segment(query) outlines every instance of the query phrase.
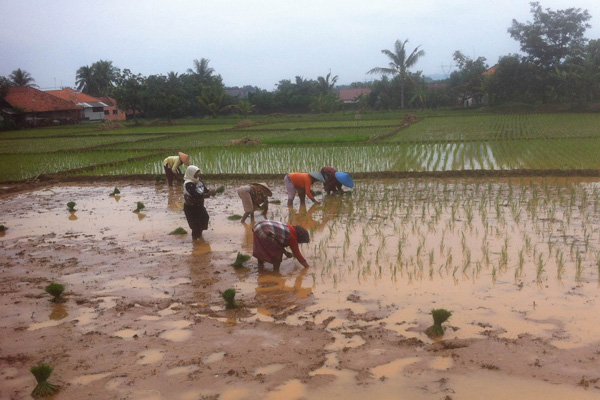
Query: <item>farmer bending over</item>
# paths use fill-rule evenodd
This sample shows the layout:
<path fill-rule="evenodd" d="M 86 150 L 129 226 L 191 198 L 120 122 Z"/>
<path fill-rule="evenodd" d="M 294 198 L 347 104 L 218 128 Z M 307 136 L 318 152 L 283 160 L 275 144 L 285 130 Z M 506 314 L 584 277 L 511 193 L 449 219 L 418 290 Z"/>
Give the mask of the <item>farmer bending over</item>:
<path fill-rule="evenodd" d="M 288 207 L 292 207 L 294 198 L 297 192 L 301 205 L 305 205 L 305 196 L 307 196 L 315 203 L 320 203 L 314 198 L 315 194 L 313 190 L 312 192 L 311 186 L 314 182 L 319 181 L 324 182 L 325 180 L 320 172 L 311 172 L 307 173 L 289 173 L 284 177 L 284 181 L 288 195 L 288 201 L 287 203 Z"/>
<path fill-rule="evenodd" d="M 238 188 L 237 192 L 243 204 L 244 212 L 245 212 L 240 222 L 244 223 L 248 216 L 251 216 L 251 221 L 254 221 L 254 211 L 261 209 L 263 216 L 266 216 L 268 211 L 268 197 L 273 196 L 271 191 L 266 183 L 251 183 L 253 184 L 244 185 Z"/>
<path fill-rule="evenodd" d="M 177 156 L 172 156 L 168 157 L 163 160 L 163 164 L 169 187 L 173 184 L 173 180 L 177 177 L 178 179 L 184 176 L 178 168 L 184 163 L 188 167 L 190 163 L 188 155 L 181 152 L 179 152 Z"/>
<path fill-rule="evenodd" d="M 263 267 L 265 262 L 271 263 L 275 271 L 278 271 L 281 263 L 283 254 L 288 258 L 292 258 L 292 253 L 296 258 L 306 269 L 309 265 L 300 252 L 298 245 L 300 243 L 310 243 L 310 237 L 308 231 L 304 228 L 298 225 L 294 226 L 275 221 L 267 220 L 257 223 L 252 229 L 254 234 L 253 243 L 253 255 L 258 261 L 259 268 Z M 291 253 L 285 249 L 288 245 L 292 251 Z"/>

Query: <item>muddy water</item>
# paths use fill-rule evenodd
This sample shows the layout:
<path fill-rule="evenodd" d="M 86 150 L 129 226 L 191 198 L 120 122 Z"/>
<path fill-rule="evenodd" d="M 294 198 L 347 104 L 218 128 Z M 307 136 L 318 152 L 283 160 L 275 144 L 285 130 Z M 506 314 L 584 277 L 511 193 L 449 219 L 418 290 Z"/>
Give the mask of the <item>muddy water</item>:
<path fill-rule="evenodd" d="M 37 236 L 47 237 L 27 255 L 46 263 L 48 258 L 74 268 L 65 275 L 50 267 L 50 275 L 81 293 L 87 287 L 92 298 L 82 305 L 72 302 L 42 312 L 38 310 L 3 320 L 7 325 L 24 326 L 29 333 L 72 327 L 90 335 L 100 332 L 134 345 L 140 336 L 152 335 L 176 347 L 195 341 L 194 319 L 206 317 L 232 326 L 240 322 L 275 322 L 292 326 L 323 325 L 332 339 L 323 349 L 326 362 L 311 369 L 308 377 L 332 381 L 326 386 L 304 384 L 301 377 L 292 377 L 270 388 L 265 398 L 360 398 L 401 394 L 415 398 L 439 398 L 451 389 L 465 398 L 509 398 L 513 387 L 528 391 L 532 399 L 552 398 L 552 390 L 560 390 L 564 397 L 586 398 L 589 393 L 575 387 L 559 387 L 526 379 L 498 376 L 483 370 L 473 376 L 453 375 L 456 364 L 451 357 L 398 356 L 367 369 L 377 383 L 361 389 L 353 364 L 344 355 L 370 346 L 364 331 L 380 327 L 401 337 L 433 343 L 423 332 L 432 323 L 430 309 L 445 308 L 453 313 L 446 325 L 445 339 L 483 339 L 489 336 L 513 340 L 529 334 L 563 350 L 597 344 L 600 328 L 589 314 L 599 303 L 600 237 L 600 184 L 594 180 L 518 179 L 510 180 L 408 180 L 359 182 L 352 193 L 322 198 L 322 204 L 286 208 L 283 184 L 268 182 L 281 205 L 271 204 L 268 218 L 306 227 L 311 233 L 311 243 L 300 248 L 312 267 L 306 270 L 293 259 L 284 261 L 279 272 L 257 269 L 254 259 L 235 271 L 230 265 L 238 252 L 252 254 L 252 225 L 227 220 L 228 215 L 243 213 L 235 189 L 239 182 L 226 182 L 227 192 L 205 202 L 212 222 L 203 239 L 192 243 L 190 235 L 168 235 L 178 227 L 188 228 L 183 212 L 181 187 L 121 184 L 119 198 L 108 196 L 113 186 L 58 186 L 2 199 L 2 221 L 10 229 L 0 239 L 1 250 L 6 253 Z M 162 368 L 166 377 L 179 377 L 228 360 L 227 346 L 203 355 L 194 366 L 169 363 L 169 351 L 153 346 L 132 353 L 133 363 Z M 159 302 L 151 314 L 141 313 L 125 325 L 101 324 L 102 314 L 118 308 L 122 298 L 132 298 L 133 310 L 150 301 Z M 237 299 L 248 305 L 248 314 L 222 313 L 218 294 L 205 290 L 223 280 L 237 290 Z M 152 275 L 123 263 L 118 254 L 100 255 L 113 243 L 123 244 L 130 252 L 146 256 L 143 267 L 160 269 L 166 274 Z M 268 348 L 295 341 L 267 331 L 237 335 L 259 341 L 261 347 Z M 278 376 L 286 373 L 287 365 L 267 360 L 248 371 L 253 376 Z M 185 257 L 193 267 L 187 276 L 177 276 L 178 265 L 162 265 L 151 256 Z M 246 383 L 221 391 L 222 398 L 240 399 L 252 397 L 253 389 Z M 105 372 L 72 375 L 72 385 L 89 385 L 106 377 Z M 174 299 L 191 290 L 199 295 L 189 311 Z M 416 380 L 407 371 L 420 364 L 424 375 Z M 140 388 L 137 398 L 168 398 L 150 391 L 145 396 Z M 192 390 L 170 398 L 211 394 Z M 75 200 L 77 212 L 68 212 L 66 202 Z M 142 213 L 133 213 L 139 200 L 146 206 Z M 207 278 L 206 269 L 221 273 Z M 20 265 L 16 255 L 10 265 Z M 488 396 L 490 386 L 498 396 Z M 380 357 L 377 348 L 369 354 Z M 123 386 L 114 379 L 110 385 Z"/>

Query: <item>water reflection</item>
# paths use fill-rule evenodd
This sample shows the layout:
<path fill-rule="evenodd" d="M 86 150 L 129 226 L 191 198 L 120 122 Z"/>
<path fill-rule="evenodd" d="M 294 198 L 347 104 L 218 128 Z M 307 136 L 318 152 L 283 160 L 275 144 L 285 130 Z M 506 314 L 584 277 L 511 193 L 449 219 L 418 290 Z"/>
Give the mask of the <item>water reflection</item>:
<path fill-rule="evenodd" d="M 110 196 L 114 198 L 115 202 L 116 202 L 118 203 L 121 197 L 122 196 L 117 195 L 113 196 Z"/>
<path fill-rule="evenodd" d="M 207 254 L 211 252 L 211 247 L 210 243 L 205 240 L 203 237 L 200 238 L 192 241 L 193 248 L 192 253 L 194 255 L 202 255 Z"/>
<path fill-rule="evenodd" d="M 65 318 L 69 315 L 65 304 L 63 303 L 54 303 L 50 314 L 49 317 L 50 320 L 55 320 L 55 321 L 64 319 Z"/>
<path fill-rule="evenodd" d="M 246 252 L 250 254 L 252 253 L 253 249 L 253 232 L 252 230 L 253 224 L 249 224 L 245 222 L 240 224 L 244 227 L 244 236 L 242 242 L 242 249 Z"/>
<path fill-rule="evenodd" d="M 137 216 L 138 216 L 138 220 L 141 221 L 147 216 L 147 214 L 139 212 L 136 212 Z"/>
<path fill-rule="evenodd" d="M 75 211 L 69 211 L 70 215 L 68 218 L 69 220 L 74 221 L 78 219 L 78 218 L 75 213 L 77 212 Z"/>
<path fill-rule="evenodd" d="M 259 304 L 258 311 L 262 314 L 267 315 L 271 315 L 279 310 L 285 309 L 289 306 L 294 305 L 298 299 L 302 299 L 306 298 L 312 294 L 312 287 L 303 287 L 303 281 L 307 274 L 308 269 L 302 269 L 300 273 L 295 277 L 293 285 L 289 286 L 287 281 L 290 276 L 285 276 L 280 273 L 262 268 L 259 268 L 257 278 L 256 299 Z"/>
<path fill-rule="evenodd" d="M 173 186 L 168 186 L 167 201 L 167 210 L 174 212 L 181 212 L 183 209 L 182 197 L 183 195 L 183 186 L 179 185 Z"/>

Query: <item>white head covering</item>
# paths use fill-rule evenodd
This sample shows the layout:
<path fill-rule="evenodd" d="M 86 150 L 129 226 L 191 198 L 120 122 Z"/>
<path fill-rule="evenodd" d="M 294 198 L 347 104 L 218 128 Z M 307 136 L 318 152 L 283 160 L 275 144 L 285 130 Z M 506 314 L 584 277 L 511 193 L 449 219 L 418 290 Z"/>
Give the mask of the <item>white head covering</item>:
<path fill-rule="evenodd" d="M 186 168 L 185 175 L 184 174 L 185 183 L 189 182 L 188 181 L 196 183 L 196 184 L 199 183 L 199 178 L 194 177 L 194 176 L 199 169 L 196 165 L 191 165 Z"/>

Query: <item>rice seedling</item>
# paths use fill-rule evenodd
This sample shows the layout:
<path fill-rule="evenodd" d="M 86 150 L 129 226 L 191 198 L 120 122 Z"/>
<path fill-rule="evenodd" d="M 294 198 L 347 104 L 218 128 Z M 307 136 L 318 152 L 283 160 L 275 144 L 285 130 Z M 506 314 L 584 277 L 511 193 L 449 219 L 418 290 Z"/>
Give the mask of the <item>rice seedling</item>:
<path fill-rule="evenodd" d="M 235 262 L 232 264 L 231 265 L 236 268 L 240 268 L 243 267 L 244 263 L 250 260 L 251 256 L 249 255 L 243 254 L 239 252 L 238 251 L 237 256 Z"/>
<path fill-rule="evenodd" d="M 116 187 L 115 187 L 112 193 L 109 194 L 109 196 L 115 196 L 121 193 L 119 189 Z"/>
<path fill-rule="evenodd" d="M 575 277 L 576 281 L 580 281 L 583 270 L 583 262 L 582 257 L 580 252 L 578 250 L 576 257 L 576 270 Z"/>
<path fill-rule="evenodd" d="M 183 235 L 187 234 L 187 232 L 184 228 L 180 227 L 177 228 L 169 233 L 169 235 Z"/>
<path fill-rule="evenodd" d="M 221 293 L 222 298 L 225 300 L 227 309 L 234 309 L 238 307 L 239 307 L 239 303 L 235 300 L 236 293 L 235 289 L 231 288 L 230 288 Z"/>
<path fill-rule="evenodd" d="M 63 300 L 61 297 L 65 289 L 64 285 L 56 283 L 51 283 L 45 287 L 45 291 L 53 297 L 52 301 L 55 302 L 62 302 Z"/>
<path fill-rule="evenodd" d="M 1 224 L 3 225 L 0 225 L 0 232 L 4 232 L 8 229 L 5 225 Z"/>
<path fill-rule="evenodd" d="M 225 187 L 226 186 L 222 185 L 218 187 L 217 188 L 215 191 L 216 193 L 220 194 L 224 192 L 225 191 Z"/>
<path fill-rule="evenodd" d="M 47 397 L 59 391 L 59 387 L 55 385 L 48 382 L 48 380 L 53 371 L 53 368 L 47 364 L 42 363 L 38 365 L 31 367 L 30 371 L 34 376 L 36 380 L 37 384 L 31 393 L 32 397 L 36 398 L 43 397 Z"/>
<path fill-rule="evenodd" d="M 273 199 L 275 200 L 269 200 L 269 203 L 274 204 L 281 204 L 281 200 L 277 199 Z"/>
<path fill-rule="evenodd" d="M 431 313 L 433 320 L 433 325 L 426 329 L 425 333 L 430 337 L 437 338 L 443 336 L 445 331 L 444 326 L 443 328 L 442 323 L 446 322 L 452 314 L 450 311 L 443 309 L 432 309 Z"/>
<path fill-rule="evenodd" d="M 236 221 L 243 219 L 242 218 L 242 216 L 238 214 L 234 214 L 226 218 L 229 220 Z"/>
<path fill-rule="evenodd" d="M 67 203 L 68 210 L 72 212 L 75 211 L 76 211 L 74 207 L 76 206 L 76 203 L 72 201 L 71 201 Z"/>
<path fill-rule="evenodd" d="M 132 212 L 136 212 L 138 213 L 145 208 L 145 206 L 142 202 L 138 201 L 136 204 L 136 209 Z"/>

